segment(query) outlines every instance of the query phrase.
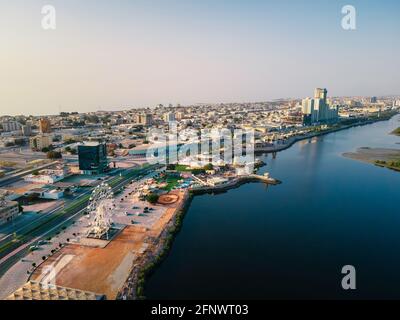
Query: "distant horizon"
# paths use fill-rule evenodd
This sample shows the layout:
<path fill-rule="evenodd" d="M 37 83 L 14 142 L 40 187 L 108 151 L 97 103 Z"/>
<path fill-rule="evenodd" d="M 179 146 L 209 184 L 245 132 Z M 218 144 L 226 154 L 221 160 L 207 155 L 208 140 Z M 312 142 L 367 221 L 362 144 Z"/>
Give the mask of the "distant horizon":
<path fill-rule="evenodd" d="M 168 104 L 159 103 L 151 106 L 124 106 L 116 107 L 113 110 L 112 107 L 101 107 L 100 109 L 85 111 L 71 110 L 62 110 L 56 113 L 50 113 L 46 114 L 40 113 L 18 114 L 14 114 L 0 113 L 0 117 L 4 117 L 33 116 L 35 117 L 56 116 L 63 112 L 66 113 L 76 113 L 80 114 L 102 112 L 114 112 L 127 111 L 137 109 L 155 109 L 159 104 L 163 104 L 164 107 L 169 108 Z M 302 97 L 296 97 L 280 98 L 264 100 L 243 101 L 221 102 L 199 102 L 188 104 L 182 104 L 179 106 L 183 108 L 198 105 L 209 105 L 228 104 L 263 103 L 292 100 L 300 100 L 307 97 L 312 97 L 311 93 L 310 95 Z M 400 94 L 376 95 L 362 95 L 346 96 L 348 95 L 340 96 L 330 96 L 328 88 L 328 99 L 333 98 L 360 98 L 375 97 L 379 98 L 396 97 L 400 98 Z M 172 108 L 178 108 L 177 104 L 173 104 Z"/>

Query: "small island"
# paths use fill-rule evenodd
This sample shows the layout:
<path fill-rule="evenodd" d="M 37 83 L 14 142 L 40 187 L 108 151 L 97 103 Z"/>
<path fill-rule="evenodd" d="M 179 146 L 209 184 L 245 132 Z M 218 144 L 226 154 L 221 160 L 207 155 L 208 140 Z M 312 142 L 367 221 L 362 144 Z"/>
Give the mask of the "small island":
<path fill-rule="evenodd" d="M 400 149 L 375 148 L 363 147 L 365 148 L 359 148 L 356 152 L 352 152 L 344 153 L 343 156 L 352 159 L 360 161 L 374 164 L 380 167 L 383 167 L 397 171 L 400 171 Z"/>
<path fill-rule="evenodd" d="M 395 135 L 400 136 L 400 127 L 398 127 L 398 128 L 394 130 L 391 134 Z"/>

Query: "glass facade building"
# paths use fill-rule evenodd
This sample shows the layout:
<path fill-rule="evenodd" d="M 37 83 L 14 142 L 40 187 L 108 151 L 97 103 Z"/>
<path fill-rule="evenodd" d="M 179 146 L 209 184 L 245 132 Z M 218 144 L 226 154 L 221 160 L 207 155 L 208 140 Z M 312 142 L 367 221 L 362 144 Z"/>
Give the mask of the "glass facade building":
<path fill-rule="evenodd" d="M 99 174 L 105 171 L 108 166 L 106 144 L 104 143 L 87 143 L 78 146 L 79 165 L 79 169 L 81 170 L 83 174 Z"/>

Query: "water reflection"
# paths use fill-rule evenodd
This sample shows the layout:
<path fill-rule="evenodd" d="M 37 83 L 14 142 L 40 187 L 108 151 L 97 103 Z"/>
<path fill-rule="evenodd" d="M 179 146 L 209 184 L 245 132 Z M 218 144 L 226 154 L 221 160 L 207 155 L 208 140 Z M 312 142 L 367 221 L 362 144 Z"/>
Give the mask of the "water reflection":
<path fill-rule="evenodd" d="M 195 197 L 185 218 L 182 230 L 173 245 L 171 253 L 147 283 L 146 294 L 149 298 L 159 299 L 222 298 L 230 299 L 249 298 L 259 299 L 294 298 L 400 298 L 400 234 L 400 218 L 397 201 L 400 184 L 400 174 L 395 172 L 342 157 L 342 153 L 355 150 L 361 146 L 398 148 L 399 137 L 387 134 L 399 126 L 398 116 L 391 120 L 338 132 L 314 139 L 315 143 L 301 142 L 282 152 L 275 159 L 270 155 L 263 158 L 267 165 L 262 171 L 268 170 L 274 178 L 282 180 L 283 184 L 267 188 L 262 184 L 249 184 L 216 196 L 206 195 Z M 346 263 L 356 266 L 359 286 L 356 292 L 345 292 L 340 288 L 341 275 L 340 270 Z"/>

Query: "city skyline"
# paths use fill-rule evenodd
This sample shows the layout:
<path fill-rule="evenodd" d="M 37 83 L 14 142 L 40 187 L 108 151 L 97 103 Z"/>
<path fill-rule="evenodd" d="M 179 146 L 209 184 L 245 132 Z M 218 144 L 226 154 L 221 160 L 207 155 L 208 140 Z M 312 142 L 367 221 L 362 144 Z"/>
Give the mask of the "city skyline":
<path fill-rule="evenodd" d="M 184 105 L 180 104 L 163 104 L 159 103 L 149 106 L 116 106 L 108 108 L 104 107 L 99 107 L 101 108 L 85 111 L 72 108 L 67 110 L 55 108 L 53 112 L 45 114 L 43 113 L 3 113 L 5 114 L 0 113 L 0 118 L 6 117 L 4 118 L 32 117 L 38 119 L 58 116 L 61 114 L 84 114 L 107 113 L 116 113 L 134 111 L 140 111 L 144 112 L 148 110 L 152 112 L 161 106 L 168 110 L 173 109 L 190 108 L 198 106 L 212 106 L 225 105 L 266 104 L 273 104 L 279 102 L 283 103 L 297 101 L 297 105 L 300 109 L 304 100 L 313 98 L 312 94 L 307 94 L 302 97 L 285 97 L 261 101 L 238 101 L 224 102 L 224 101 L 216 103 L 210 102 L 208 103 L 202 102 Z M 372 95 L 358 96 L 329 96 L 328 100 L 331 99 L 338 99 L 343 100 L 348 99 L 349 101 L 353 100 L 357 101 L 361 99 L 376 98 L 380 98 L 384 99 L 391 98 L 395 99 L 400 98 L 400 94 L 378 95 L 378 96 L 371 94 Z"/>
<path fill-rule="evenodd" d="M 400 75 L 396 71 L 400 66 L 396 53 L 400 50 L 396 33 L 400 25 L 396 15 L 400 5 L 397 1 L 371 2 L 353 1 L 357 14 L 357 30 L 344 31 L 341 26 L 343 1 L 305 1 L 300 4 L 282 0 L 279 4 L 268 1 L 230 1 L 191 3 L 179 1 L 153 3 L 121 1 L 118 7 L 103 1 L 70 2 L 54 1 L 37 1 L 22 5 L 21 0 L 1 5 L 3 14 L 0 35 L 9 41 L 2 43 L 2 66 L 4 70 L 1 74 L 0 115 L 14 115 L 23 114 L 42 115 L 73 111 L 90 112 L 101 110 L 114 111 L 124 108 L 149 107 L 162 103 L 182 104 L 269 101 L 274 99 L 294 97 L 298 98 L 307 97 L 311 87 L 328 87 L 332 96 L 379 96 L 399 94 Z M 41 30 L 41 7 L 47 4 L 54 5 L 57 15 L 57 30 Z"/>
<path fill-rule="evenodd" d="M 334 262 L 323 255 L 332 247 L 332 232 L 343 239 L 343 221 L 355 223 L 347 233 L 345 241 L 337 242 L 340 249 L 346 249 L 354 236 L 353 230 L 360 230 L 359 216 L 372 217 L 390 225 L 387 245 L 398 245 L 396 216 L 395 201 L 383 201 L 375 196 L 379 191 L 395 200 L 396 188 L 387 188 L 398 183 L 400 163 L 399 136 L 400 97 L 330 98 L 329 88 L 315 88 L 309 92 L 313 97 L 298 101 L 289 100 L 272 103 L 209 105 L 173 109 L 169 107 L 93 114 L 78 113 L 60 114 L 49 117 L 2 119 L 0 134 L 0 299 L 14 300 L 119 299 L 125 300 L 164 297 L 170 298 L 223 297 L 263 298 L 298 297 L 299 289 L 307 300 L 320 295 L 333 298 L 346 297 L 346 290 L 356 290 L 355 282 L 343 284 L 343 269 L 354 273 L 362 267 L 371 268 L 368 264 L 375 239 L 382 239 L 381 223 L 375 223 L 376 228 L 363 264 L 345 254 Z M 232 239 L 239 236 L 251 238 L 239 252 L 250 250 L 252 258 L 266 266 L 273 264 L 273 271 L 266 273 L 263 267 L 251 278 L 260 285 L 250 296 L 246 290 L 233 290 L 249 279 L 247 254 L 226 280 L 226 270 L 238 261 L 237 249 L 232 250 Z M 211 274 L 203 267 L 182 271 L 182 256 L 173 262 L 183 234 L 187 245 L 184 261 L 197 266 L 191 252 L 203 255 L 202 261 L 218 261 L 219 277 L 211 282 L 193 280 Z M 304 249 L 300 264 L 318 261 L 314 269 L 301 270 L 300 275 L 289 266 L 281 276 L 289 276 L 297 283 L 274 281 L 283 267 L 280 247 L 292 261 L 291 266 L 299 263 L 298 251 Z M 380 297 L 398 293 L 383 286 L 382 295 L 363 287 L 349 297 Z M 282 236 L 288 230 L 288 216 L 295 221 L 289 232 L 295 240 L 292 248 Z M 360 238 L 374 233 L 367 218 L 368 224 L 361 224 Z M 314 283 L 328 283 L 309 292 L 310 284 L 321 271 L 325 274 Z M 204 221 L 185 222 L 196 216 L 197 204 L 205 200 L 198 212 Z M 221 261 L 207 248 L 211 246 L 225 252 Z M 155 275 L 165 277 L 161 282 L 142 274 L 151 268 Z M 168 261 L 177 264 L 178 273 L 167 268 Z M 388 280 L 399 273 L 397 264 L 389 274 Z M 210 288 L 215 288 L 215 280 L 222 285 L 209 297 Z M 161 264 L 159 249 L 169 253 Z M 313 247 L 316 236 L 325 247 Z M 353 255 L 358 244 L 365 245 L 364 240 L 348 250 Z M 375 255 L 386 257 L 378 247 Z M 194 284 L 188 292 L 186 285 L 191 280 Z M 372 187 L 374 196 L 365 197 Z M 195 242 L 190 240 L 191 235 L 199 235 Z M 199 244 L 204 245 L 202 250 L 195 250 Z M 260 240 L 265 250 L 260 252 Z M 164 285 L 164 280 L 175 285 Z M 300 231 L 307 236 L 298 237 Z M 327 260 L 329 265 L 320 267 Z"/>
<path fill-rule="evenodd" d="M 269 311 L 264 303 L 253 305 L 253 301 L 400 300 L 398 187 L 400 183 L 400 84 L 399 0 L 167 0 L 15 0 L 0 2 L 0 134 L 0 300 L 37 301 L 109 300 L 136 301 L 131 313 L 137 318 L 178 317 L 244 317 Z"/>

